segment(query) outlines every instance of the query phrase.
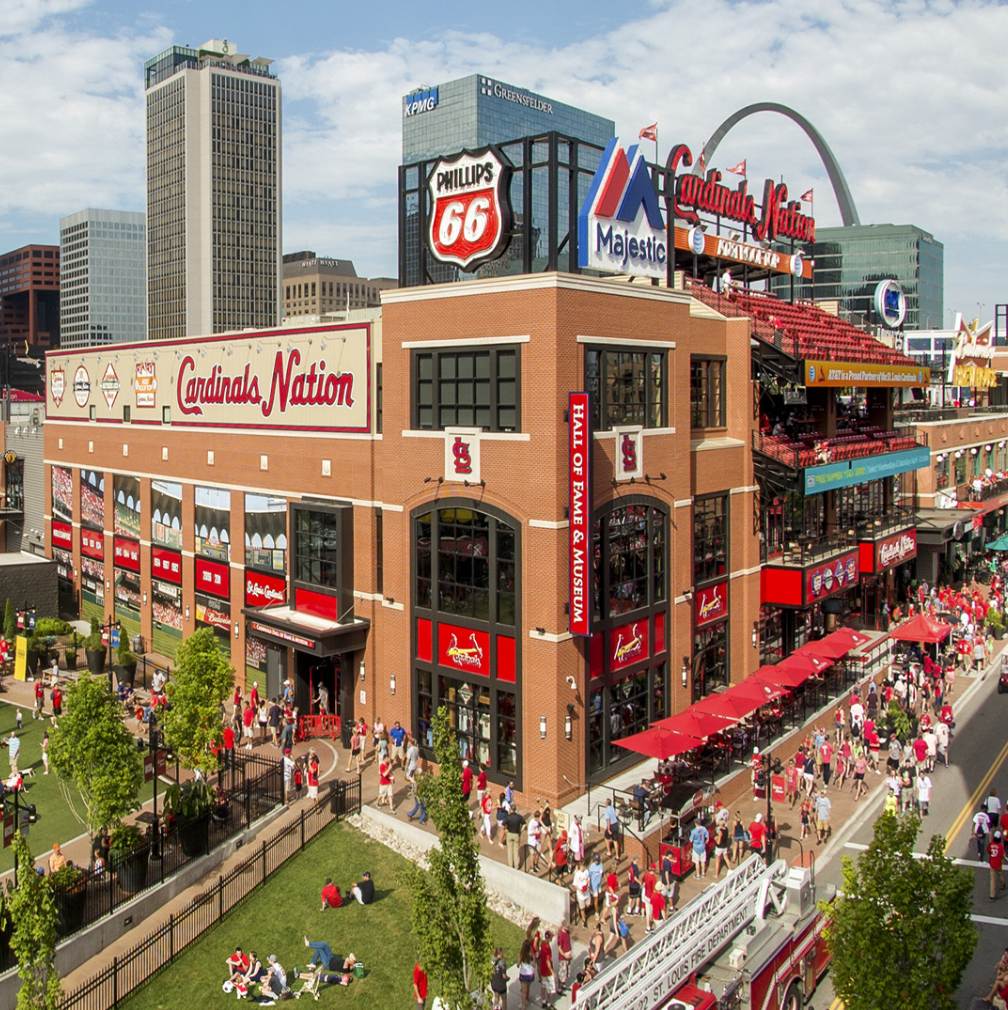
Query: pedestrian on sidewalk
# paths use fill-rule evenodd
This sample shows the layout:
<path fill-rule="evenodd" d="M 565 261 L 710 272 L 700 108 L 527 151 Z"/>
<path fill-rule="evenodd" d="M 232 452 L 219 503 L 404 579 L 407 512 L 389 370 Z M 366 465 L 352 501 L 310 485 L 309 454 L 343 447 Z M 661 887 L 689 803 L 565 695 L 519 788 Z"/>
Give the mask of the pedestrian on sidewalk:
<path fill-rule="evenodd" d="M 492 820 L 493 806 L 493 802 L 489 793 L 485 793 L 480 802 L 481 818 L 481 825 L 479 831 L 480 841 L 485 836 L 488 842 L 492 843 L 492 833 L 493 825 Z"/>
<path fill-rule="evenodd" d="M 627 915 L 640 915 L 641 898 L 641 873 L 638 854 L 633 854 L 628 871 L 628 896 Z"/>
<path fill-rule="evenodd" d="M 539 963 L 538 965 L 542 1008 L 552 1007 L 555 996 L 555 989 L 552 948 L 553 933 L 546 929 L 539 951 Z"/>
<path fill-rule="evenodd" d="M 35 699 L 35 707 L 33 713 L 33 719 L 43 719 L 44 695 L 45 689 L 41 676 L 36 682 L 34 691 Z"/>
<path fill-rule="evenodd" d="M 587 868 L 591 901 L 597 918 L 601 916 L 604 889 L 603 889 L 605 873 L 600 854 L 596 853 Z M 583 861 L 575 860 L 575 866 L 583 865 Z"/>
<path fill-rule="evenodd" d="M 572 882 L 577 906 L 583 928 L 588 926 L 588 911 L 592 898 L 590 891 L 591 881 L 589 870 L 582 863 L 578 863 L 573 875 Z"/>
<path fill-rule="evenodd" d="M 788 799 L 790 808 L 793 809 L 797 800 L 798 794 L 798 769 L 794 757 L 788 760 L 786 768 L 785 777 L 786 798 Z"/>
<path fill-rule="evenodd" d="M 996 830 L 987 851 L 990 874 L 990 902 L 994 901 L 998 892 L 1005 890 L 1005 883 L 1003 869 L 1003 862 L 1005 851 L 1000 830 Z"/>
<path fill-rule="evenodd" d="M 414 805 L 412 810 L 407 813 L 408 820 L 412 821 L 414 817 L 418 817 L 418 823 L 422 825 L 427 821 L 427 813 L 421 797 L 421 792 L 417 787 L 418 781 L 422 774 L 423 765 L 418 765 L 414 778 Z"/>
<path fill-rule="evenodd" d="M 573 956 L 568 922 L 565 918 L 560 924 L 557 935 L 557 971 L 558 993 L 562 993 L 566 989 L 569 978 L 569 974 Z"/>
<path fill-rule="evenodd" d="M 981 808 L 973 817 L 973 821 L 974 835 L 977 843 L 978 859 L 982 860 L 985 858 L 986 842 L 990 827 L 990 819 L 985 809 Z"/>
<path fill-rule="evenodd" d="M 351 765 L 356 762 L 358 775 L 361 773 L 361 762 L 362 738 L 359 731 L 359 727 L 355 725 L 352 731 L 350 745 L 350 753 L 348 757 L 347 772 L 351 772 Z"/>
<path fill-rule="evenodd" d="M 929 812 L 929 803 L 932 786 L 932 782 L 926 770 L 917 776 L 916 785 L 918 801 L 918 805 L 922 816 L 928 816 Z"/>
<path fill-rule="evenodd" d="M 508 864 L 511 868 L 520 869 L 520 850 L 521 834 L 526 822 L 516 809 L 507 815 L 505 822 L 506 836 L 506 845 L 508 857 Z"/>
<path fill-rule="evenodd" d="M 538 871 L 539 860 L 540 856 L 540 847 L 541 829 L 540 812 L 537 808 L 528 822 L 527 833 L 528 848 L 531 855 L 532 862 L 531 871 L 534 873 Z M 490 798 L 488 794 L 484 798 L 484 802 Z M 488 803 L 488 809 L 492 809 L 492 803 Z"/>
<path fill-rule="evenodd" d="M 507 972 L 507 964 L 503 955 L 503 948 L 495 947 L 493 954 L 493 967 L 491 980 L 492 1002 L 492 1010 L 506 1010 L 507 988 L 508 979 Z"/>

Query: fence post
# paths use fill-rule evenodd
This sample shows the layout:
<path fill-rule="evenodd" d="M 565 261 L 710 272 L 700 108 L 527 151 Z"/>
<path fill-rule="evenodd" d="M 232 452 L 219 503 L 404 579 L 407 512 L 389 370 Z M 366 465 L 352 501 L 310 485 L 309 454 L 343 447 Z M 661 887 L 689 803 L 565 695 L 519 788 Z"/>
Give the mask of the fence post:
<path fill-rule="evenodd" d="M 170 913 L 169 918 L 169 963 L 173 962 L 174 958 L 174 918 L 173 913 Z"/>
<path fill-rule="evenodd" d="M 116 955 L 113 959 L 113 1007 L 117 1007 L 118 1003 L 118 958 Z"/>
<path fill-rule="evenodd" d="M 218 919 L 219 922 L 223 920 L 224 912 L 223 883 L 223 876 L 219 874 L 218 883 L 219 918 Z"/>
<path fill-rule="evenodd" d="M 262 882 L 265 883 L 267 879 L 267 844 L 264 840 L 262 843 Z"/>

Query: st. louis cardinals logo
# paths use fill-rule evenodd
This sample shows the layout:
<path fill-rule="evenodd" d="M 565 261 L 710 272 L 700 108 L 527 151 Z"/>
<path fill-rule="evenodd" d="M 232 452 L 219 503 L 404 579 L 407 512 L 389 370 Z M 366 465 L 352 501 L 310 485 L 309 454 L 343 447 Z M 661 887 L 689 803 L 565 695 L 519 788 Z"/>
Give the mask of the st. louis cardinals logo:
<path fill-rule="evenodd" d="M 464 442 L 460 436 L 456 436 L 453 445 L 452 450 L 454 458 L 454 469 L 456 474 L 468 474 L 472 472 L 472 461 L 469 442 Z"/>
<path fill-rule="evenodd" d="M 483 660 L 483 653 L 475 634 L 470 635 L 470 648 L 459 647 L 456 634 L 452 634 L 450 644 L 446 651 L 448 659 L 459 667 L 465 667 L 480 668 Z"/>
<path fill-rule="evenodd" d="M 625 662 L 633 658 L 641 653 L 643 646 L 643 640 L 639 632 L 639 624 L 634 624 L 631 628 L 631 637 L 625 642 L 621 631 L 618 636 L 616 647 L 614 651 L 614 660 L 621 663 Z"/>
<path fill-rule="evenodd" d="M 622 455 L 622 468 L 624 472 L 633 472 L 637 470 L 637 449 L 635 440 L 630 434 L 624 433 L 622 437 L 621 451 Z"/>
<path fill-rule="evenodd" d="M 467 271 L 502 255 L 510 241 L 511 211 L 509 198 L 510 162 L 495 147 L 489 146 L 475 152 L 465 151 L 451 158 L 438 161 L 427 180 L 432 203 L 430 215 L 429 246 L 434 257 L 443 262 L 454 264 Z"/>

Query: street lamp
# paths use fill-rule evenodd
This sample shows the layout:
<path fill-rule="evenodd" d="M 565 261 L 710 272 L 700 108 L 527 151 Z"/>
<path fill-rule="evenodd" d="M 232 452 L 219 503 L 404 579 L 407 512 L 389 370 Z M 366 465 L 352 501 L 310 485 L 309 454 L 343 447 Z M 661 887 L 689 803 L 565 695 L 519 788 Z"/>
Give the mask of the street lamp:
<path fill-rule="evenodd" d="M 149 734 L 148 744 L 152 759 L 153 781 L 153 811 L 154 819 L 152 827 L 151 858 L 161 860 L 160 845 L 160 834 L 157 809 L 158 793 L 159 755 L 160 734 L 157 725 L 156 715 L 152 706 L 148 724 Z"/>

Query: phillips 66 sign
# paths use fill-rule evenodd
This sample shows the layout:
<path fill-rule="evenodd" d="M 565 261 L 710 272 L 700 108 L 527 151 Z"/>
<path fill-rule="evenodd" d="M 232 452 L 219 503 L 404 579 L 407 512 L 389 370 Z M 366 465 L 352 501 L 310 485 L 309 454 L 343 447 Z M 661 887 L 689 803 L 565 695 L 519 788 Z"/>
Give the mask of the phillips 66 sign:
<path fill-rule="evenodd" d="M 511 213 L 508 188 L 512 167 L 505 157 L 492 146 L 473 152 L 467 152 L 437 162 L 428 179 L 431 200 L 429 247 L 436 260 L 455 265 L 466 271 L 475 270 L 479 265 L 502 255 L 510 241 Z"/>

